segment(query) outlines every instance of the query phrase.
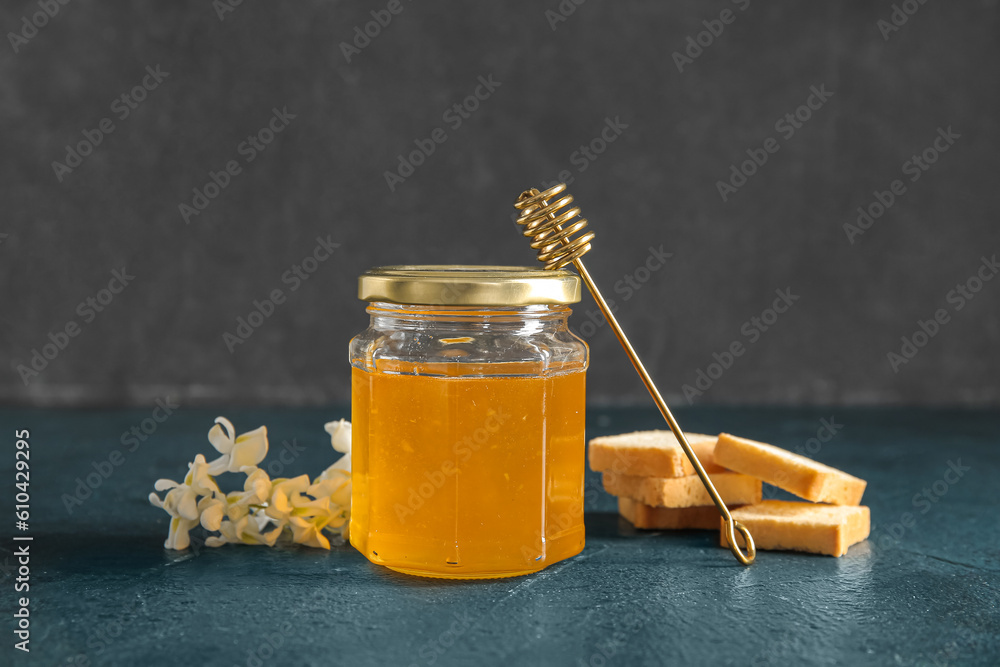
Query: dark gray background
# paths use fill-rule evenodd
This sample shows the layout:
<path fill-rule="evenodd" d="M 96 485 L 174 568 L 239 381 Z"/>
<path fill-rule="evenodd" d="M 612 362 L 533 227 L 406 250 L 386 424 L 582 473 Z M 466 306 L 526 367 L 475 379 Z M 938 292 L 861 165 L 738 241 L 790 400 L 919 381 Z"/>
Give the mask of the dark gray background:
<path fill-rule="evenodd" d="M 958 313 L 945 296 L 1000 248 L 998 168 L 1000 17 L 996 1 L 926 3 L 885 41 L 876 23 L 892 13 L 891 2 L 751 2 L 744 12 L 733 2 L 585 2 L 553 30 L 545 11 L 558 9 L 557 1 L 484 3 L 403 2 L 404 10 L 348 64 L 340 48 L 383 2 L 244 3 L 220 21 L 209 0 L 162 3 L 72 1 L 15 54 L 7 38 L 0 46 L 0 159 L 1 400 L 14 404 L 141 403 L 168 395 L 183 402 L 320 403 L 349 399 L 347 341 L 367 324 L 354 279 L 368 266 L 395 263 L 532 263 L 532 254 L 510 220 L 511 204 L 521 190 L 571 171 L 572 191 L 599 237 L 587 263 L 607 295 L 659 245 L 675 255 L 620 310 L 621 320 L 669 399 L 684 402 L 679 391 L 741 335 L 741 324 L 771 304 L 775 288 L 789 288 L 802 298 L 694 403 L 838 403 L 999 404 L 1000 280 L 991 282 Z M 949 125 L 962 137 L 852 246 L 841 227 L 900 175 L 901 164 Z M 266 125 L 273 107 L 285 107 L 298 118 L 199 215 L 186 225 L 177 207 L 237 154 L 237 144 Z M 221 337 L 281 282 L 281 275 L 328 235 L 342 247 L 232 355 Z M 736 193 L 723 203 L 715 183 L 775 131 L 774 122 L 806 101 L 810 87 L 823 85 L 835 95 Z M 76 305 L 105 286 L 113 269 L 123 266 L 137 278 L 26 387 L 15 369 L 77 315 Z M 111 113 L 110 102 L 142 80 L 146 66 L 159 66 L 171 75 L 60 184 L 50 164 Z M 645 393 L 606 326 L 592 334 L 591 401 L 640 401 Z M 940 307 L 953 317 L 910 363 L 893 372 L 885 356 Z M 406 182 L 391 193 L 382 174 L 439 126 L 449 137 Z M 680 74 L 671 55 L 728 7 L 737 19 Z M 449 128 L 441 115 L 490 75 L 502 84 L 459 129 Z M 629 126 L 582 174 L 571 154 L 598 136 L 609 116 Z M 4 3 L 0 20 L 5 35 L 38 9 L 33 3 Z"/>

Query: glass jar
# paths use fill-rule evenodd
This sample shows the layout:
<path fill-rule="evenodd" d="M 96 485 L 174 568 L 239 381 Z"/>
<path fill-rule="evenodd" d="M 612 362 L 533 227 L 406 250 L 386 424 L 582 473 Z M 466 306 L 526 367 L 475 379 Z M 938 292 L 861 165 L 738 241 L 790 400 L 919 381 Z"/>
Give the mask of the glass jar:
<path fill-rule="evenodd" d="M 359 278 L 359 298 L 369 301 L 370 327 L 350 342 L 352 373 L 353 473 L 350 541 L 370 561 L 404 573 L 444 578 L 493 578 L 531 573 L 581 552 L 584 546 L 583 501 L 585 454 L 585 376 L 588 346 L 568 330 L 569 305 L 580 300 L 580 280 L 573 272 L 497 266 L 397 266 L 372 269 Z"/>

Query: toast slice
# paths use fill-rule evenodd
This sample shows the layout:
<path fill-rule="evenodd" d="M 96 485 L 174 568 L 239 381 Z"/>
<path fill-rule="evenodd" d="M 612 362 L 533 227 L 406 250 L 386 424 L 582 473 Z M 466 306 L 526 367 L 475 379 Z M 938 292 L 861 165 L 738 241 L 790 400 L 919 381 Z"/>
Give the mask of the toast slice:
<path fill-rule="evenodd" d="M 755 477 L 807 500 L 842 505 L 859 505 L 866 487 L 866 481 L 794 453 L 775 446 L 723 433 L 719 435 L 713 458 L 717 464 L 734 471 Z"/>
<path fill-rule="evenodd" d="M 591 469 L 600 472 L 613 472 L 618 474 L 660 477 L 681 477 L 694 474 L 694 469 L 673 433 L 669 430 L 637 431 L 636 432 L 595 438 L 590 441 L 588 457 Z M 713 452 L 718 437 L 694 433 L 685 433 L 686 438 L 708 473 L 721 472 L 722 468 L 714 464 Z"/>
<path fill-rule="evenodd" d="M 628 475 L 606 472 L 602 474 L 604 490 L 613 495 L 628 497 L 646 504 L 658 507 L 683 508 L 702 506 L 713 504 L 712 498 L 697 475 L 669 478 Z M 760 503 L 762 496 L 762 485 L 759 479 L 732 472 L 719 472 L 708 475 L 727 506 Z"/>
<path fill-rule="evenodd" d="M 628 520 L 638 529 L 695 529 L 714 530 L 718 527 L 719 511 L 714 505 L 679 508 L 655 507 L 623 496 L 618 498 L 618 504 L 619 514 Z"/>
<path fill-rule="evenodd" d="M 868 538 L 870 531 L 870 512 L 867 506 L 828 505 L 791 501 L 768 500 L 759 504 L 731 510 L 732 517 L 747 527 L 758 550 L 790 550 L 824 554 L 838 557 L 845 554 L 850 546 Z M 720 528 L 720 546 L 728 546 L 725 534 L 725 523 L 720 517 L 718 521 Z M 742 536 L 737 532 L 737 541 L 741 548 L 745 546 Z"/>

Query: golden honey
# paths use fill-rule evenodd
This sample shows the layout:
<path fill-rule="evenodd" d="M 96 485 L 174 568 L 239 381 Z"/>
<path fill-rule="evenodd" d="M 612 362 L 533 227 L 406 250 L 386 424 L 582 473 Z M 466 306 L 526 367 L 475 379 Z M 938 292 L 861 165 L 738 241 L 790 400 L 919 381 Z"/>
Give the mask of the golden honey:
<path fill-rule="evenodd" d="M 352 392 L 354 503 L 351 527 L 351 542 L 372 561 L 406 573 L 455 577 L 509 576 L 538 570 L 548 564 L 579 553 L 584 546 L 583 503 L 584 448 L 583 371 L 548 377 L 420 377 L 354 370 Z"/>
<path fill-rule="evenodd" d="M 566 324 L 570 309 L 559 303 L 500 306 L 491 304 L 450 306 L 374 302 L 369 308 L 373 325 L 352 341 L 352 488 L 351 543 L 372 562 L 407 574 L 454 578 L 490 578 L 530 573 L 581 552 L 584 546 L 583 497 L 586 345 L 570 333 Z M 487 300 L 473 286 L 460 289 L 462 299 Z"/>

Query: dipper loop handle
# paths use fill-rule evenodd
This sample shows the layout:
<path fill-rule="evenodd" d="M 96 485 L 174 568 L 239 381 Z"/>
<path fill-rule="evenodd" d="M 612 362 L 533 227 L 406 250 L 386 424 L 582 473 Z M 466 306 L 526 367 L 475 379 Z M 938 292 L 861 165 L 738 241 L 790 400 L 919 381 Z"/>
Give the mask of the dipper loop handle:
<path fill-rule="evenodd" d="M 524 235 L 532 240 L 529 246 L 538 251 L 538 258 L 547 270 L 555 270 L 571 264 L 576 268 L 625 351 L 665 420 L 671 429 L 719 511 L 725 522 L 725 533 L 731 551 L 741 564 L 748 565 L 754 562 L 756 550 L 752 537 L 745 526 L 734 520 L 685 436 L 580 258 L 591 249 L 591 242 L 595 236 L 593 232 L 580 233 L 587 225 L 587 220 L 581 217 L 578 206 L 561 211 L 573 202 L 572 196 L 566 195 L 549 204 L 549 200 L 566 191 L 566 184 L 559 184 L 542 192 L 536 189 L 527 190 L 521 194 L 514 206 L 522 212 L 517 222 L 524 227 Z M 741 552 L 736 539 L 736 532 L 740 533 L 746 545 L 746 553 Z"/>
<path fill-rule="evenodd" d="M 744 565 L 749 565 L 755 560 L 756 550 L 753 539 L 748 530 L 743 524 L 734 520 L 727 510 L 724 514 L 725 518 L 725 531 L 728 544 L 735 557 Z M 743 538 L 747 549 L 746 555 L 741 551 L 737 542 L 735 534 L 737 530 Z"/>

